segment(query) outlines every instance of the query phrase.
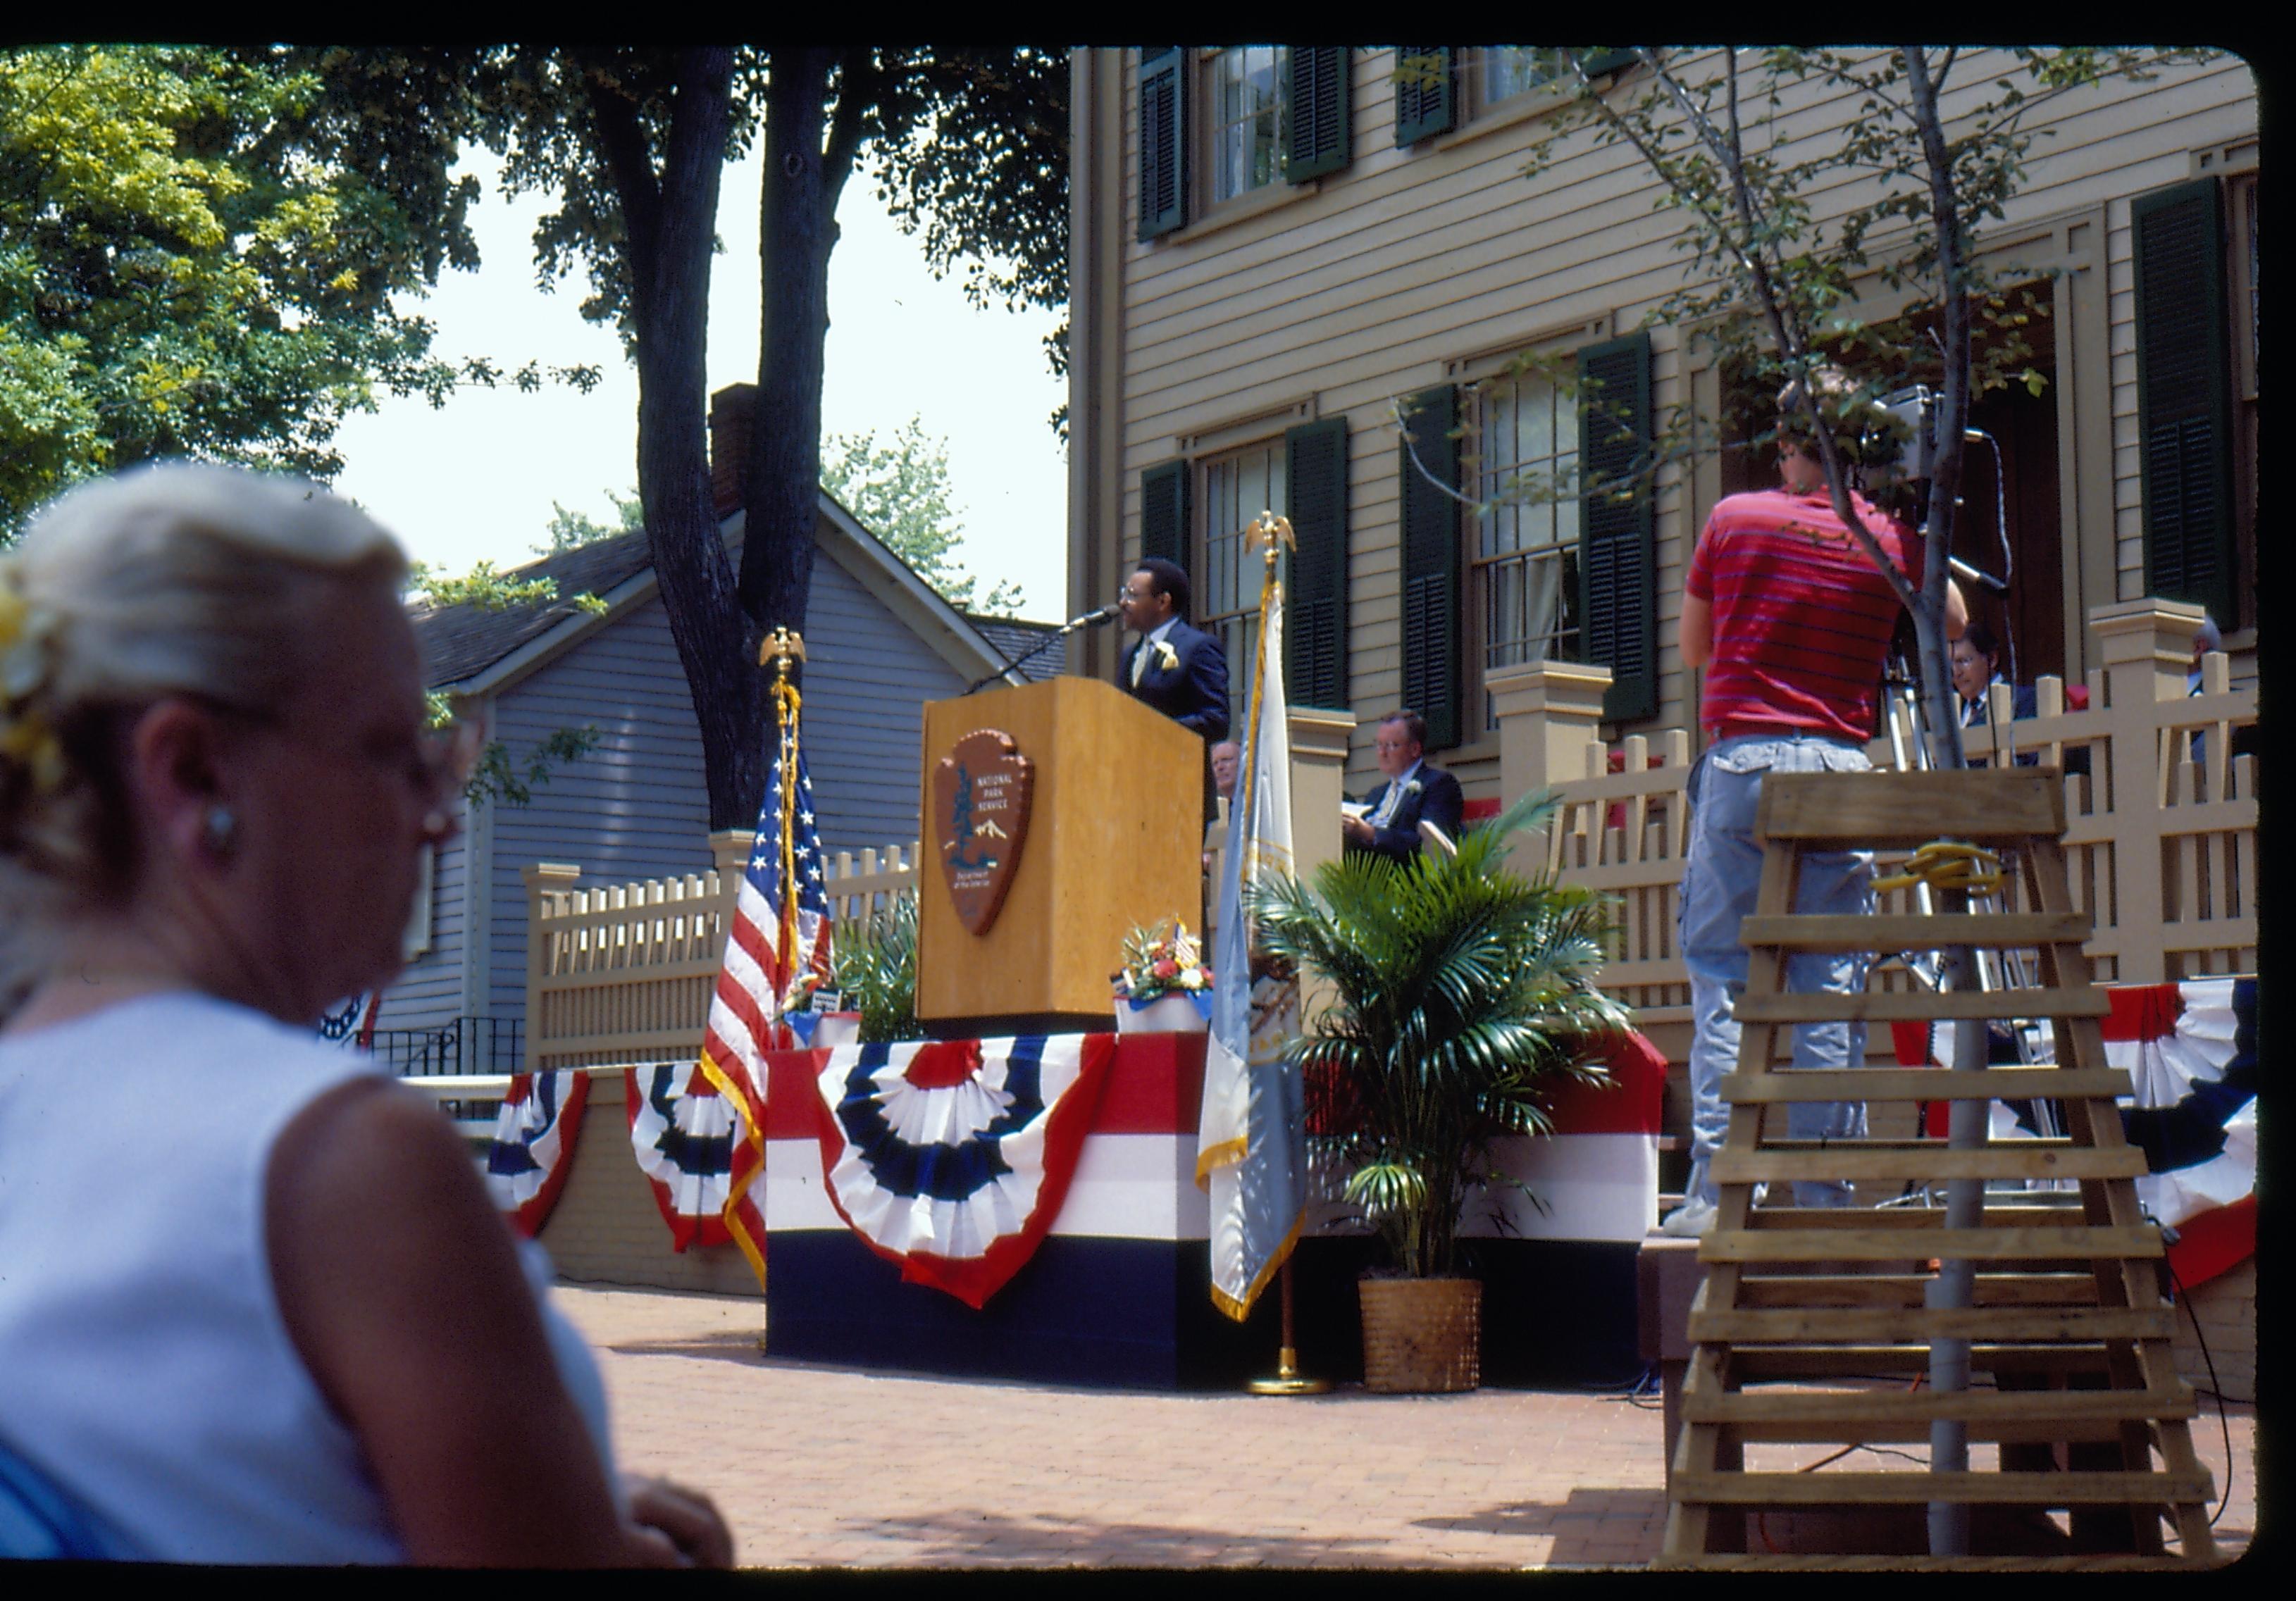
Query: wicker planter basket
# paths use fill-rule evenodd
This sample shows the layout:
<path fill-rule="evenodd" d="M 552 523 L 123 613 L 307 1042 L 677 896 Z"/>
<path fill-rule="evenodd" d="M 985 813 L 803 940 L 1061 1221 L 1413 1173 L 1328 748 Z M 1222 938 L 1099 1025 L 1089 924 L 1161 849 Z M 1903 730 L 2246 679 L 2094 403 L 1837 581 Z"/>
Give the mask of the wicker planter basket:
<path fill-rule="evenodd" d="M 1393 1394 L 1472 1391 L 1480 1385 L 1480 1280 L 1462 1278 L 1414 1278 L 1365 1277 L 1358 1283 L 1363 1329 L 1365 1390 Z"/>

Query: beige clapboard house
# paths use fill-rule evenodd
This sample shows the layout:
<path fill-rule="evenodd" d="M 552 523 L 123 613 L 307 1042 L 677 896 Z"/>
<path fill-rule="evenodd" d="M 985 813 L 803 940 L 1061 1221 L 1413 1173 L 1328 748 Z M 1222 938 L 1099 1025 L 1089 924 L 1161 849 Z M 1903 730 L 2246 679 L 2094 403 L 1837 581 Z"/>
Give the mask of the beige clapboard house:
<path fill-rule="evenodd" d="M 1078 610 L 1104 601 L 1144 551 L 1178 558 L 1193 575 L 1197 616 L 1243 656 L 1258 585 L 1239 531 L 1263 506 L 1288 514 L 1302 543 L 1292 569 L 1292 700 L 1356 714 L 1349 788 L 1374 780 L 1369 718 L 1404 703 L 1424 711 L 1472 800 L 1501 797 L 1498 723 L 1486 674 L 1543 658 L 1609 666 L 1603 737 L 1694 729 L 1697 684 L 1672 646 L 1684 571 L 1702 519 L 1720 494 L 1762 481 L 1759 462 L 1712 456 L 1665 475 L 1640 505 L 1525 506 L 1479 514 L 1406 465 L 1397 403 L 1412 403 L 1420 458 L 1470 502 L 1516 472 L 1568 467 L 1583 447 L 1576 403 L 1505 369 L 1525 348 L 1572 356 L 1613 396 L 1720 415 L 1722 375 L 1679 330 L 1644 323 L 1685 271 L 1653 182 L 1630 151 L 1579 135 L 1540 177 L 1522 176 L 1528 151 L 1559 103 L 1550 49 L 1406 46 L 1440 73 L 1398 78 L 1396 48 L 1079 49 L 1073 58 L 1070 589 Z M 2012 576 L 2012 593 L 1980 609 L 2014 636 L 2021 680 L 2054 673 L 2075 683 L 2103 662 L 2090 613 L 2154 594 L 2209 603 L 2223 627 L 2235 686 L 2253 682 L 2257 98 L 2249 68 L 2228 57 L 2063 95 L 2033 113 L 2042 136 L 2006 216 L 1981 231 L 1983 256 L 2048 309 L 2031 339 L 2043 389 L 1989 396 L 1972 417 L 2001 446 L 1971 449 L 1967 560 Z M 1816 86 L 1788 92 L 1777 136 L 1797 143 L 1836 138 L 1855 102 Z M 1964 54 L 1946 111 L 1973 103 L 2011 62 Z M 1597 58 L 1615 96 L 1638 94 L 1649 74 L 1626 52 Z M 1075 666 L 1105 676 L 1120 641 L 1085 635 Z M 1898 304 L 1876 276 L 1860 312 L 1884 316 Z M 1858 192 L 1848 181 L 1812 196 L 1821 214 Z"/>

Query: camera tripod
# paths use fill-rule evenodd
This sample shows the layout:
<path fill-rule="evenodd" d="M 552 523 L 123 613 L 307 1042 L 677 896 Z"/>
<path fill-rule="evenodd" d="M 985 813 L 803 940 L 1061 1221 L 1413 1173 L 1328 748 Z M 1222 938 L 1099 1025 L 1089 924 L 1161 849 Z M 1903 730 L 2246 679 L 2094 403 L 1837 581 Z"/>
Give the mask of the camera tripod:
<path fill-rule="evenodd" d="M 1902 651 L 1894 654 L 1884 674 L 1884 711 L 1893 768 L 1900 772 L 1931 770 L 1931 727 L 1919 690 L 1919 677 Z M 2032 987 L 2038 979 L 2029 954 L 2018 950 L 1975 951 L 1980 989 L 1987 992 Z M 2015 1053 L 2005 1061 L 2025 1066 L 2054 1065 L 2054 1045 L 2039 1020 L 2019 1018 L 2006 1024 L 2007 1047 Z M 1882 958 L 1880 966 L 1901 965 L 1915 984 L 1933 993 L 1942 988 L 1940 952 L 1901 952 Z M 2064 1133 L 2061 1109 L 2049 1101 L 2028 1102 L 2031 1130 L 2040 1137 L 2061 1138 Z M 1969 911 L 1988 913 L 2008 910 L 2001 890 L 1969 894 Z M 1936 911 L 1930 885 L 1916 881 L 1910 889 L 1915 911 L 1926 917 Z M 2060 1180 L 1997 1180 L 2007 1188 L 2056 1189 L 2064 1186 Z M 1910 1182 L 1898 1201 L 1908 1204 L 1927 1200 L 1930 1185 Z M 1931 1048 L 1951 1058 L 1951 1031 L 1934 1031 Z M 2002 885 L 2017 882 L 2013 861 L 2004 858 Z M 1987 1055 L 1991 1061 L 2003 1030 L 1988 1031 Z M 1977 1066 L 1945 1058 L 1946 1067 Z"/>

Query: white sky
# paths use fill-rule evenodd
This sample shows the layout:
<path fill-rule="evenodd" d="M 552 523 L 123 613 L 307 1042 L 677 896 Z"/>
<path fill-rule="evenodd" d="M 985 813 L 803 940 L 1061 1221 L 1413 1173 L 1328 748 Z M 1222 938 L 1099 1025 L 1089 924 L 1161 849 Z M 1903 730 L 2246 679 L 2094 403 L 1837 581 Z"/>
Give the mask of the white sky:
<path fill-rule="evenodd" d="M 554 502 L 612 522 L 606 490 L 634 490 L 636 379 L 611 331 L 578 315 L 586 284 L 578 273 L 546 292 L 537 287 L 530 238 L 546 196 L 501 197 L 495 186 L 496 162 L 481 151 L 464 165 L 488 186 L 472 217 L 483 263 L 478 273 L 448 272 L 420 309 L 438 325 L 433 352 L 447 358 L 488 355 L 507 373 L 534 358 L 546 364 L 595 363 L 604 377 L 588 396 L 554 382 L 533 396 L 511 388 L 460 390 L 438 411 L 421 397 L 379 396 L 379 413 L 348 418 L 337 437 L 346 465 L 336 484 L 394 530 L 415 558 L 457 574 L 483 558 L 505 569 L 533 559 Z M 1066 394 L 1047 366 L 1040 341 L 1060 321 L 1052 311 L 972 308 L 954 277 L 936 282 L 914 242 L 883 211 L 864 171 L 845 187 L 830 274 L 823 431 L 888 435 L 916 413 L 928 437 L 947 439 L 954 501 L 964 530 L 962 557 L 988 591 L 1001 579 L 1022 588 L 1024 617 L 1057 619 L 1066 605 L 1066 471 L 1062 449 L 1046 420 Z M 725 171 L 718 225 L 724 249 L 712 265 L 708 371 L 710 388 L 757 379 L 758 334 L 758 166 L 755 155 Z"/>

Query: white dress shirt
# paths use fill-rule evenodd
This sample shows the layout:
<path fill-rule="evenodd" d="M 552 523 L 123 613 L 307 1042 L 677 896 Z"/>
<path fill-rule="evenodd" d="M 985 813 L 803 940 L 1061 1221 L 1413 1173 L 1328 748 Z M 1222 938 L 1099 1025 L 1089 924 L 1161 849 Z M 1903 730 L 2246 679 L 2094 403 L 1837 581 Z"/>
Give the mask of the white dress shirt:
<path fill-rule="evenodd" d="M 1164 641 L 1178 619 L 1175 617 L 1167 619 L 1145 635 L 1136 650 L 1131 667 L 1129 680 L 1131 685 L 1136 688 L 1144 676 L 1155 646 Z"/>
<path fill-rule="evenodd" d="M 1390 781 L 1375 809 L 1365 819 L 1373 828 L 1384 828 L 1390 824 L 1408 785 L 1424 766 L 1423 757 L 1404 773 Z"/>

